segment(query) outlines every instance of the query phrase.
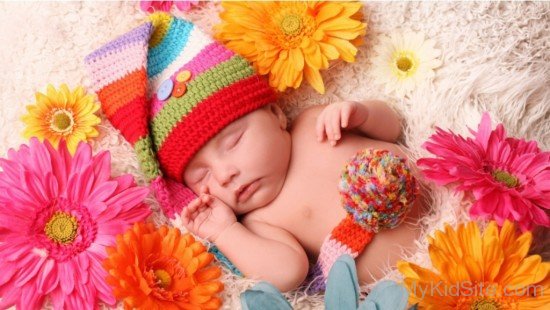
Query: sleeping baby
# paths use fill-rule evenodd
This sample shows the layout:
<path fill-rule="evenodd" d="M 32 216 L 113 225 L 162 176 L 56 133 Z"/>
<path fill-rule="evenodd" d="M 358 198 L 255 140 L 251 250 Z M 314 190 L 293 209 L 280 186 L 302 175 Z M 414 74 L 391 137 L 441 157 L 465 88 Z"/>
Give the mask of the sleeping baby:
<path fill-rule="evenodd" d="M 406 157 L 395 143 L 400 133 L 400 124 L 395 113 L 380 101 L 355 102 L 346 101 L 308 109 L 299 115 L 287 131 L 287 118 L 276 104 L 268 104 L 232 122 L 197 152 L 190 161 L 184 173 L 184 182 L 199 195 L 182 213 L 183 223 L 191 232 L 214 243 L 245 276 L 269 281 L 283 291 L 295 289 L 307 276 L 309 261 L 317 262 L 324 240 L 347 215 L 338 188 L 343 166 L 361 149 L 387 150 L 395 156 Z M 359 282 L 374 281 L 381 277 L 384 266 L 394 265 L 403 248 L 412 245 L 419 231 L 413 224 L 404 223 L 394 229 L 380 232 L 357 258 Z M 408 216 L 413 218 L 419 215 L 414 204 Z"/>
<path fill-rule="evenodd" d="M 279 106 L 274 91 L 244 58 L 207 36 L 191 22 L 162 13 L 154 13 L 148 21 L 93 52 L 85 60 L 91 75 L 92 86 L 98 95 L 104 114 L 134 148 L 144 175 L 149 181 L 163 212 L 177 227 L 180 223 L 191 232 L 216 244 L 220 250 L 246 277 L 268 281 L 284 292 L 302 284 L 309 270 L 321 288 L 333 261 L 344 252 L 356 258 L 360 283 L 378 280 L 387 266 L 393 266 L 404 250 L 410 249 L 420 230 L 413 224 L 419 216 L 418 190 L 413 171 L 395 140 L 401 135 L 401 125 L 395 113 L 381 101 L 345 101 L 306 109 L 290 124 Z M 309 262 L 317 264 L 310 271 Z"/>

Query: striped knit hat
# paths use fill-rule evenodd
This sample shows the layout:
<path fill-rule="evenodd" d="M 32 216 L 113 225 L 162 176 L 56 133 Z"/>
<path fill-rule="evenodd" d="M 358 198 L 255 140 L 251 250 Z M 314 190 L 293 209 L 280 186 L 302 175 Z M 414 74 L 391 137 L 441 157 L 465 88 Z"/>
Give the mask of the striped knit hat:
<path fill-rule="evenodd" d="M 137 154 L 141 168 L 150 181 L 156 196 L 166 216 L 173 218 L 196 196 L 183 184 L 183 171 L 195 153 L 227 125 L 244 115 L 276 100 L 275 94 L 266 82 L 258 76 L 247 61 L 213 40 L 190 22 L 164 13 L 151 14 L 149 21 L 103 46 L 86 57 L 85 62 L 91 75 L 93 90 L 97 93 L 104 113 L 111 122 L 133 146 Z"/>

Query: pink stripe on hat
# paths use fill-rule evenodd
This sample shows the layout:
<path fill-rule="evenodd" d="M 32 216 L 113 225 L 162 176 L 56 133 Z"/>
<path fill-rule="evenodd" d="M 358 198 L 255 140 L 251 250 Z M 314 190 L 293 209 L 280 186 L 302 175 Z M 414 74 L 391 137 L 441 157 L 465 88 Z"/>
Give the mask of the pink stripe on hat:
<path fill-rule="evenodd" d="M 207 46 L 188 63 L 181 70 L 188 70 L 192 72 L 193 76 L 196 76 L 220 63 L 225 61 L 229 59 L 236 54 L 217 42 L 213 42 Z M 178 72 L 176 72 L 171 76 L 174 80 Z"/>
<path fill-rule="evenodd" d="M 179 70 L 178 70 L 172 74 L 171 78 L 174 82 L 178 73 L 184 70 L 189 70 L 192 74 L 191 80 L 195 77 L 220 63 L 230 59 L 235 54 L 217 42 L 213 42 L 204 48 L 188 63 Z M 168 101 L 164 101 L 158 100 L 155 92 L 151 99 L 151 116 L 153 119 Z"/>
<path fill-rule="evenodd" d="M 111 84 L 124 77 L 128 74 L 143 67 L 144 65 L 134 60 L 146 57 L 146 51 L 141 42 L 135 42 L 135 43 L 122 47 L 122 49 L 113 51 L 109 55 L 109 57 L 100 57 L 96 58 L 92 61 L 88 62 L 89 70 L 97 81 L 92 85 L 92 89 L 96 92 L 106 86 Z"/>

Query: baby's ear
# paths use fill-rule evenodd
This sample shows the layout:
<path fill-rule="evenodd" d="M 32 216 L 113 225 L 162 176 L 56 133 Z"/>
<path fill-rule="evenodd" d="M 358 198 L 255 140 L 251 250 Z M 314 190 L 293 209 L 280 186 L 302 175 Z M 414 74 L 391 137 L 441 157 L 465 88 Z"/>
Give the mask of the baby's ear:
<path fill-rule="evenodd" d="M 274 114 L 278 121 L 281 129 L 285 130 L 287 129 L 288 121 L 287 117 L 286 116 L 282 110 L 277 104 L 273 103 L 272 103 L 268 105 L 269 110 Z"/>

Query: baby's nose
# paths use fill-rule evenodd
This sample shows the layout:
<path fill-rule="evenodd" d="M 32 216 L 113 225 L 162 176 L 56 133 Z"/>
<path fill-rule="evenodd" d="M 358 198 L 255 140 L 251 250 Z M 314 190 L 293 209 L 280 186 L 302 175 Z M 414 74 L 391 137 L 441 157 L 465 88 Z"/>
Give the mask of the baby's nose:
<path fill-rule="evenodd" d="M 238 170 L 234 167 L 228 166 L 224 166 L 217 169 L 216 169 L 215 173 L 215 177 L 217 181 L 218 181 L 220 185 L 225 186 L 231 182 L 234 178 L 234 177 L 238 175 Z"/>

